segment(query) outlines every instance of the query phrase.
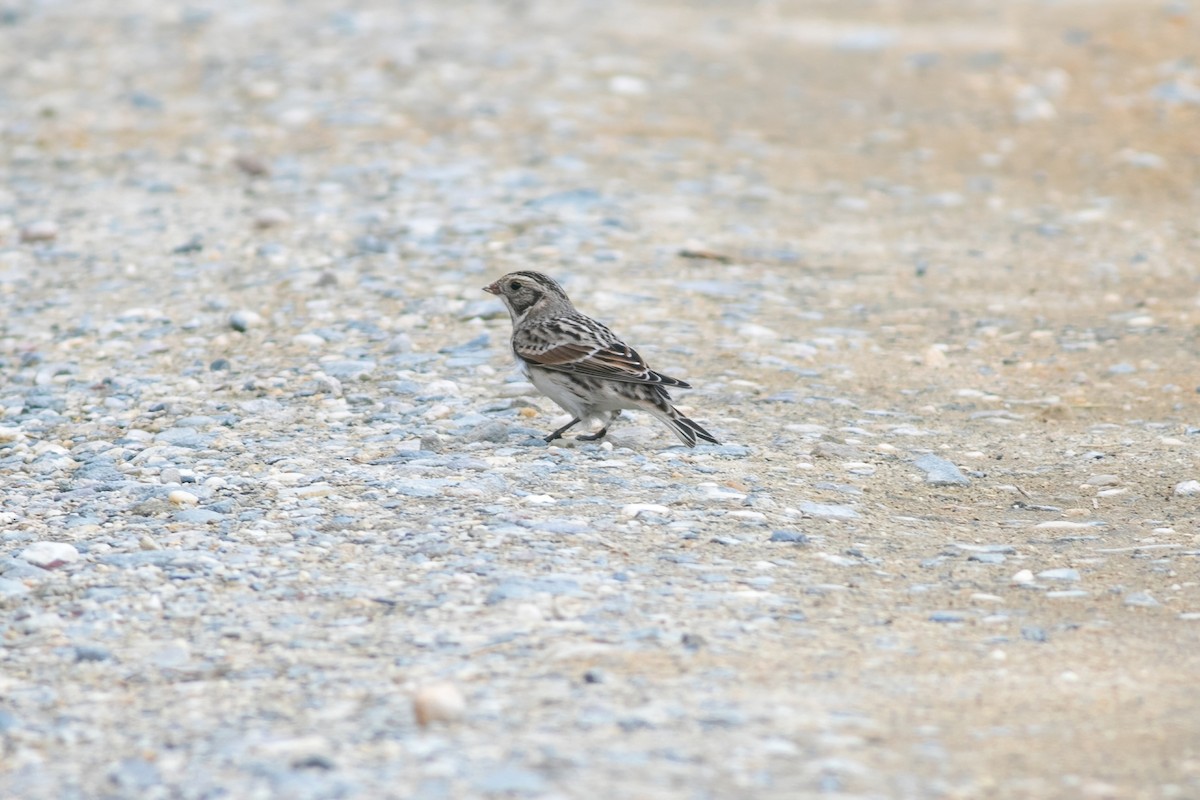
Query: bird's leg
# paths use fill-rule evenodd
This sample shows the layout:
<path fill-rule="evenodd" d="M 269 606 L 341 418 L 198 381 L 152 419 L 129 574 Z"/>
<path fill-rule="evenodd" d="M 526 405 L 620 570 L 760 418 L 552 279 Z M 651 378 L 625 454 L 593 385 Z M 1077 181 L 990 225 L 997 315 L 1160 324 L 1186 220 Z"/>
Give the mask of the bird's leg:
<path fill-rule="evenodd" d="M 556 439 L 561 438 L 564 433 L 572 427 L 580 422 L 580 418 L 574 418 L 566 424 L 545 437 L 545 441 L 549 443 Z"/>
<path fill-rule="evenodd" d="M 606 435 L 608 427 L 621 414 L 620 409 L 609 414 L 608 420 L 598 432 L 591 434 L 582 434 L 576 437 L 577 440 L 584 441 L 596 441 L 601 439 Z"/>

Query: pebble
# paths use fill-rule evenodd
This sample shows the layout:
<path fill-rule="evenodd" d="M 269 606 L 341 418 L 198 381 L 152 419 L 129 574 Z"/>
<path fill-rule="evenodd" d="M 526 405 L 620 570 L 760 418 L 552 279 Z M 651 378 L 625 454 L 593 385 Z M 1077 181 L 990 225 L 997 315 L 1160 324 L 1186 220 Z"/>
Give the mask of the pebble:
<path fill-rule="evenodd" d="M 810 540 L 808 536 L 800 532 L 788 530 L 776 530 L 771 533 L 769 541 L 781 543 L 807 544 Z"/>
<path fill-rule="evenodd" d="M 1011 582 L 1018 584 L 1030 584 L 1034 582 L 1034 576 L 1031 570 L 1023 569 L 1012 575 Z"/>
<path fill-rule="evenodd" d="M 499 420 L 482 423 L 470 429 L 463 438 L 465 442 L 480 442 L 503 443 L 509 439 L 509 426 Z"/>
<path fill-rule="evenodd" d="M 1037 577 L 1044 580 L 1065 581 L 1079 581 L 1081 578 L 1079 571 L 1072 568 L 1055 568 L 1042 571 L 1037 573 Z"/>
<path fill-rule="evenodd" d="M 268 207 L 260 210 L 255 214 L 253 219 L 254 227 L 261 230 L 265 230 L 279 227 L 287 225 L 292 221 L 291 215 L 282 208 L 274 207 Z"/>
<path fill-rule="evenodd" d="M 1141 591 L 1137 592 L 1131 592 L 1124 597 L 1124 605 L 1134 607 L 1157 607 L 1161 604 L 1148 592 Z"/>
<path fill-rule="evenodd" d="M 638 503 L 634 504 L 628 504 L 622 507 L 621 512 L 621 516 L 631 517 L 635 518 L 643 514 L 651 514 L 665 516 L 670 514 L 670 508 L 664 505 L 647 503 Z"/>
<path fill-rule="evenodd" d="M 1011 555 L 1017 552 L 1014 546 L 1007 544 L 981 544 L 963 543 L 955 542 L 954 547 L 967 552 L 985 554 L 998 554 Z"/>
<path fill-rule="evenodd" d="M 228 318 L 229 325 L 234 331 L 245 332 L 252 328 L 260 326 L 262 322 L 262 317 L 255 312 L 243 309 L 232 312 Z"/>
<path fill-rule="evenodd" d="M 926 454 L 918 457 L 913 463 L 919 469 L 926 473 L 925 483 L 935 486 L 965 486 L 970 485 L 969 479 L 951 462 L 941 457 L 930 454 Z"/>
<path fill-rule="evenodd" d="M 253 177 L 262 177 L 270 174 L 270 169 L 267 163 L 263 159 L 251 154 L 238 154 L 233 161 L 234 165 L 242 172 Z"/>
<path fill-rule="evenodd" d="M 199 498 L 194 494 L 190 492 L 182 490 L 174 490 L 169 493 L 168 498 L 169 502 L 177 506 L 194 506 L 198 504 Z"/>
<path fill-rule="evenodd" d="M 77 549 L 72 545 L 59 542 L 41 541 L 30 545 L 20 552 L 19 557 L 30 564 L 48 570 L 76 562 L 81 558 Z"/>
<path fill-rule="evenodd" d="M 27 243 L 49 242 L 57 239 L 59 232 L 59 227 L 57 223 L 51 220 L 39 220 L 29 224 L 20 230 L 20 241 Z"/>
<path fill-rule="evenodd" d="M 451 682 L 436 682 L 419 687 L 414 693 L 412 703 L 414 716 L 421 727 L 426 727 L 435 722 L 452 723 L 460 721 L 466 713 L 466 700 L 458 688 Z"/>
<path fill-rule="evenodd" d="M 1196 480 L 1189 480 L 1178 483 L 1174 488 L 1174 494 L 1177 496 L 1193 496 L 1200 495 L 1200 481 Z"/>
<path fill-rule="evenodd" d="M 1037 626 L 1022 626 L 1020 632 L 1023 639 L 1030 641 L 1041 643 L 1048 641 L 1048 636 L 1044 628 Z"/>
<path fill-rule="evenodd" d="M 845 520 L 851 520 L 859 518 L 859 513 L 852 506 L 846 505 L 817 503 L 809 501 L 802 501 L 798 506 L 799 510 L 808 516 L 822 519 Z"/>
<path fill-rule="evenodd" d="M 1110 474 L 1099 474 L 1090 477 L 1084 482 L 1088 485 L 1093 486 L 1112 486 L 1117 485 L 1120 481 L 1118 476 Z"/>

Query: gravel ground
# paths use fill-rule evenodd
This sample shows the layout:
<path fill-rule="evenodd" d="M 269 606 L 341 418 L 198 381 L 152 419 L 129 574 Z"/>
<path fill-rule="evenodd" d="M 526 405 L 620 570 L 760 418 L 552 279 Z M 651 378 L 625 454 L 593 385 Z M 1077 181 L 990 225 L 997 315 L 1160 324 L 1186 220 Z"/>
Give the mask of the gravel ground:
<path fill-rule="evenodd" d="M 1200 370 L 1199 18 L 1185 3 L 766 2 L 279 3 L 15 2 L 0 7 L 0 790 L 3 798 L 914 797 L 1200 797 Z M 652 419 L 628 415 L 603 443 L 540 441 L 562 416 L 511 368 L 507 314 L 480 287 L 513 268 L 545 270 L 667 373 L 694 383 L 681 406 L 727 444 L 686 449 Z"/>

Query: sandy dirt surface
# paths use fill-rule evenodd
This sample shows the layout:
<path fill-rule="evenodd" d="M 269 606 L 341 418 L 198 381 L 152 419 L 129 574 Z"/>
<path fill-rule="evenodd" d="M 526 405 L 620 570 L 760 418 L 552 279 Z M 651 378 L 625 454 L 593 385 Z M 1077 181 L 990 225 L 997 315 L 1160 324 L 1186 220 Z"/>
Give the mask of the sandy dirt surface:
<path fill-rule="evenodd" d="M 20 3 L 0 8 L 0 522 L 0 795 L 7 797 L 716 797 L 1199 798 L 1200 786 L 1200 8 L 1158 2 L 655 2 L 353 3 Z M 560 415 L 510 373 L 507 315 L 479 287 L 514 268 L 544 270 L 664 371 L 692 382 L 680 403 L 727 444 L 686 452 L 650 419 L 630 416 L 603 444 L 537 442 Z M 426 727 L 413 716 L 414 696 L 440 708 Z"/>

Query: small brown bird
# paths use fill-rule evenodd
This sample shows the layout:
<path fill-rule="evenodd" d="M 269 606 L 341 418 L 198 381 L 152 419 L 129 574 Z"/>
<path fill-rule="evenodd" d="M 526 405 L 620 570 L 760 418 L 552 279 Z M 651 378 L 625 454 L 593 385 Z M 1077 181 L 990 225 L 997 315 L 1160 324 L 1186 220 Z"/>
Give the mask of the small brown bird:
<path fill-rule="evenodd" d="M 691 388 L 686 382 L 652 371 L 638 354 L 601 323 L 577 311 L 560 285 L 548 276 L 534 271 L 519 271 L 508 274 L 483 289 L 502 299 L 513 321 L 512 348 L 517 360 L 531 383 L 573 417 L 571 421 L 545 438 L 549 443 L 583 420 L 597 419 L 603 425 L 597 433 L 577 437 L 581 440 L 599 440 L 623 408 L 648 412 L 669 426 L 688 447 L 694 447 L 699 439 L 719 445 L 718 440 L 697 423 L 681 414 L 671 403 L 666 387 Z"/>

